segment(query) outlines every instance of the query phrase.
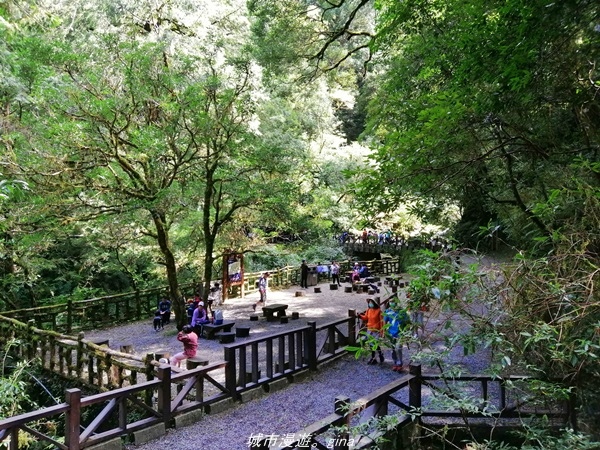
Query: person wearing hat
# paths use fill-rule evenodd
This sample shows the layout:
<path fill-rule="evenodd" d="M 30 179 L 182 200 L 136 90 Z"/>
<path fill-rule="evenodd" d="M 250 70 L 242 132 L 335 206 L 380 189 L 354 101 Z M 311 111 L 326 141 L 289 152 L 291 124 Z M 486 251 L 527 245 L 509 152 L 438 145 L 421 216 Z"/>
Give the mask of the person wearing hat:
<path fill-rule="evenodd" d="M 174 355 L 170 358 L 169 363 L 173 366 L 180 367 L 180 363 L 184 360 L 190 358 L 195 357 L 196 355 L 198 344 L 198 337 L 190 325 L 185 325 L 179 333 L 178 332 L 177 339 L 183 343 L 184 348 L 183 352 L 178 353 Z"/>
<path fill-rule="evenodd" d="M 366 323 L 367 333 L 371 338 L 371 358 L 367 364 L 372 365 L 377 364 L 376 352 L 378 352 L 380 364 L 384 362 L 384 356 L 379 341 L 383 335 L 383 325 L 384 325 L 382 312 L 378 301 L 372 298 L 367 298 L 368 308 L 365 312 L 359 314 L 358 317 Z"/>
<path fill-rule="evenodd" d="M 192 317 L 191 325 L 198 336 L 202 336 L 202 328 L 204 324 L 211 323 L 206 310 L 204 307 L 204 302 L 200 301 L 197 307 L 194 311 Z"/>

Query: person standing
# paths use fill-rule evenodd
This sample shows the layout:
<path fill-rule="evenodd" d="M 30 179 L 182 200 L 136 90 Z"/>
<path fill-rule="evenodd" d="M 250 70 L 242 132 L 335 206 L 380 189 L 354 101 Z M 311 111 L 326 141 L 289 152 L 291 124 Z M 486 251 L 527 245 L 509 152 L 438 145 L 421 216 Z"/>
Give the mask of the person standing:
<path fill-rule="evenodd" d="M 211 296 L 213 297 L 214 303 L 216 306 L 220 306 L 222 303 L 222 293 L 219 282 L 215 282 L 213 287 L 211 290 Z"/>
<path fill-rule="evenodd" d="M 265 272 L 259 279 L 258 282 L 258 286 L 260 297 L 259 301 L 253 304 L 253 310 L 256 310 L 258 303 L 262 303 L 262 307 L 266 305 L 267 292 L 269 272 Z"/>
<path fill-rule="evenodd" d="M 383 336 L 383 316 L 378 302 L 372 298 L 367 298 L 368 308 L 365 312 L 359 314 L 358 316 L 362 321 L 366 322 L 367 334 L 369 338 L 371 349 L 371 358 L 367 364 L 371 365 L 377 364 L 376 356 L 376 352 L 378 352 L 380 364 L 384 362 L 384 356 L 381 347 L 381 339 Z"/>
<path fill-rule="evenodd" d="M 404 370 L 403 365 L 403 335 L 410 324 L 410 320 L 407 310 L 395 302 L 390 301 L 384 313 L 384 322 L 386 326 L 386 330 L 390 338 L 392 346 L 392 352 L 391 354 L 393 362 L 392 370 L 396 372 L 401 372 Z"/>
<path fill-rule="evenodd" d="M 306 262 L 306 260 L 302 260 L 302 263 L 300 267 L 301 273 L 301 280 L 300 284 L 301 288 L 308 288 L 308 276 L 309 268 Z"/>
<path fill-rule="evenodd" d="M 331 267 L 332 283 L 335 284 L 336 282 L 338 286 L 341 286 L 340 279 L 340 266 L 336 261 L 332 261 Z"/>
<path fill-rule="evenodd" d="M 180 367 L 180 363 L 184 360 L 190 358 L 195 357 L 196 355 L 198 344 L 198 336 L 194 332 L 190 325 L 185 325 L 182 330 L 178 334 L 176 339 L 182 342 L 184 347 L 183 352 L 178 353 L 172 356 L 169 361 L 170 365 Z"/>

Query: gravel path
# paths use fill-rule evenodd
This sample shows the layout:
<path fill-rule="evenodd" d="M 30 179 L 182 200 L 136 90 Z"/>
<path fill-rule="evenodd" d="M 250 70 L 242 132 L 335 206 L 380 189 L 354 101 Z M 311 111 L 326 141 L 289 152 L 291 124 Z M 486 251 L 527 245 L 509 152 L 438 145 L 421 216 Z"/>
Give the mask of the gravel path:
<path fill-rule="evenodd" d="M 204 450 L 249 449 L 249 438 L 258 434 L 279 436 L 281 440 L 287 434 L 296 432 L 332 413 L 335 398 L 343 394 L 354 401 L 397 379 L 400 375 L 391 370 L 390 351 L 386 350 L 386 362 L 380 365 L 368 366 L 365 360 L 357 360 L 350 355 L 322 368 L 303 381 L 291 384 L 285 389 L 248 402 L 224 412 L 205 416 L 196 424 L 177 430 L 169 430 L 165 436 L 146 444 L 129 446 L 133 450 L 161 450 L 165 448 L 183 450 L 200 448 Z M 295 311 L 300 313 L 300 320 L 290 320 L 288 324 L 264 321 L 250 322 L 251 306 L 258 298 L 258 294 L 252 294 L 243 299 L 230 299 L 222 307 L 225 320 L 235 320 L 236 324 L 251 326 L 250 338 L 303 326 L 309 321 L 316 321 L 318 325 L 347 316 L 349 308 L 360 312 L 366 309 L 367 293 L 344 293 L 344 283 L 339 290 L 329 290 L 329 284 L 321 283 L 322 293 L 314 293 L 314 288 L 302 289 L 296 286 L 285 290 L 269 291 L 268 303 L 284 303 L 289 305 L 288 314 Z M 145 322 L 140 322 L 119 327 L 86 333 L 87 338 L 110 338 L 110 348 L 118 349 L 121 344 L 133 344 L 135 354 L 143 355 L 160 350 L 167 350 L 172 354 L 181 350 L 181 345 L 175 338 L 176 331 L 173 322 L 159 332 L 153 332 L 151 317 Z M 464 357 L 461 348 L 451 350 L 449 360 L 462 367 L 465 372 L 480 373 L 488 362 L 487 355 L 481 354 Z M 215 362 L 223 359 L 223 347 L 218 341 L 201 339 L 199 343 L 199 355 Z M 444 350 L 444 341 L 429 343 L 438 350 Z M 390 295 L 384 285 L 379 296 L 383 299 Z M 410 360 L 410 351 L 404 349 L 404 364 Z M 430 319 L 428 328 L 434 327 L 440 320 Z M 297 291 L 302 291 L 304 296 L 295 297 Z M 235 342 L 243 342 L 243 338 L 237 338 Z M 434 370 L 423 367 L 424 372 Z"/>

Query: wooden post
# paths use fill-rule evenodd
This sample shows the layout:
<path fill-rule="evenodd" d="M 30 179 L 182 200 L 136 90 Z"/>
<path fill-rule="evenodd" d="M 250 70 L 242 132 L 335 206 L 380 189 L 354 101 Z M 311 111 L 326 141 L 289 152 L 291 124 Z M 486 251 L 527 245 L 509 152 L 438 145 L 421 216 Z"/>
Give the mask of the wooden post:
<path fill-rule="evenodd" d="M 316 321 L 310 321 L 306 323 L 309 327 L 306 333 L 307 344 L 306 348 L 308 352 L 306 356 L 308 363 L 308 367 L 310 370 L 317 371 L 317 351 L 316 344 L 317 346 L 316 337 Z"/>
<path fill-rule="evenodd" d="M 162 418 L 166 428 L 168 428 L 172 416 L 171 405 L 171 367 L 167 364 L 161 364 L 157 371 L 159 380 L 161 380 L 158 390 L 158 411 L 162 414 Z"/>
<path fill-rule="evenodd" d="M 327 352 L 331 354 L 335 354 L 336 346 L 336 332 L 335 327 L 328 327 L 327 332 Z"/>
<path fill-rule="evenodd" d="M 422 407 L 421 387 L 422 383 L 421 376 L 421 364 L 409 364 L 409 374 L 414 376 L 409 382 L 409 405 L 411 409 L 418 410 Z"/>
<path fill-rule="evenodd" d="M 143 319 L 142 314 L 142 307 L 139 289 L 136 288 L 134 292 L 135 303 L 136 317 L 139 320 Z"/>
<path fill-rule="evenodd" d="M 107 298 L 103 299 L 103 306 L 104 314 L 102 322 L 104 323 L 109 322 L 110 317 L 111 317 L 109 305 Z"/>
<path fill-rule="evenodd" d="M 354 309 L 349 309 L 348 312 L 348 317 L 352 319 L 348 321 L 348 344 L 351 345 L 355 345 L 356 343 L 356 310 Z"/>
<path fill-rule="evenodd" d="M 67 334 L 71 334 L 73 325 L 73 307 L 72 300 L 69 299 L 67 302 Z"/>
<path fill-rule="evenodd" d="M 237 391 L 236 374 L 236 368 L 235 349 L 224 346 L 224 359 L 227 363 L 225 370 L 225 385 L 231 396 L 234 400 L 238 400 L 239 398 Z"/>
<path fill-rule="evenodd" d="M 349 450 L 349 431 L 348 429 L 350 424 L 351 416 L 349 413 L 349 407 L 351 402 L 349 397 L 345 396 L 339 396 L 335 398 L 334 405 L 334 413 L 344 417 L 343 425 L 344 429 L 336 433 L 334 439 L 334 450 Z"/>
<path fill-rule="evenodd" d="M 74 388 L 65 390 L 65 402 L 69 405 L 69 409 L 66 411 L 65 430 L 65 445 L 70 450 L 80 450 L 80 428 L 81 406 L 80 399 L 81 401 L 81 390 Z"/>
<path fill-rule="evenodd" d="M 154 378 L 154 369 L 152 364 L 151 364 L 154 359 L 154 353 L 147 353 L 145 359 L 145 373 L 147 381 L 152 381 Z M 147 389 L 145 392 L 145 402 L 148 406 L 152 407 L 152 390 Z"/>
<path fill-rule="evenodd" d="M 78 378 L 82 379 L 83 363 L 83 353 L 84 343 L 83 345 L 84 333 L 79 331 L 77 339 L 79 341 L 77 342 L 76 361 L 76 373 Z"/>
<path fill-rule="evenodd" d="M 33 338 L 28 341 L 27 348 L 27 356 L 29 360 L 33 360 L 35 358 L 35 354 L 37 345 L 36 340 L 38 339 L 37 334 L 33 332 L 32 328 L 33 329 L 35 325 L 35 320 L 31 319 L 27 321 L 27 335 Z"/>
<path fill-rule="evenodd" d="M 568 418 L 570 425 L 574 432 L 578 433 L 578 426 L 576 409 L 577 401 L 576 388 L 573 384 L 569 393 L 568 404 Z"/>

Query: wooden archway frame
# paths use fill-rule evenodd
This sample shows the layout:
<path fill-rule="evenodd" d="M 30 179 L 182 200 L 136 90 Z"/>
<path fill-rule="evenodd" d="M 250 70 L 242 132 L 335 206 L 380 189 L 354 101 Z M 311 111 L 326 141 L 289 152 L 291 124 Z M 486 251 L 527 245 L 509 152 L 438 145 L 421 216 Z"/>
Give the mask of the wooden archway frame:
<path fill-rule="evenodd" d="M 223 276 L 222 285 L 223 285 L 222 294 L 223 302 L 228 298 L 229 288 L 236 286 L 241 286 L 241 297 L 244 297 L 244 253 L 228 252 L 223 255 Z M 239 262 L 239 271 L 230 274 L 230 267 L 234 262 Z"/>

